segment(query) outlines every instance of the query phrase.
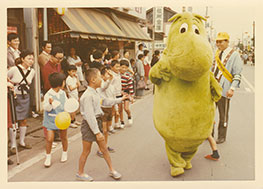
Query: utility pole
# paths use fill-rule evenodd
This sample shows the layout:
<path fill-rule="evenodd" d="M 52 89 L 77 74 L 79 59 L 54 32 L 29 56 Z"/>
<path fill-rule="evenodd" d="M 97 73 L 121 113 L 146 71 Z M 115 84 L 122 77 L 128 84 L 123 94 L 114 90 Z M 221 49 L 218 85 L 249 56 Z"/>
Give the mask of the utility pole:
<path fill-rule="evenodd" d="M 152 56 L 154 54 L 155 40 L 155 17 L 156 7 L 153 7 L 153 16 L 152 31 L 152 40 L 153 38 L 152 43 Z"/>
<path fill-rule="evenodd" d="M 48 40 L 48 31 L 47 16 L 47 8 L 43 8 L 43 25 L 44 33 L 43 31 L 44 37 L 44 41 Z"/>
<path fill-rule="evenodd" d="M 38 35 L 39 37 L 38 30 L 38 18 L 37 20 L 38 15 L 37 13 L 38 9 L 36 8 L 32 8 L 31 14 L 32 20 L 32 37 L 33 39 L 32 44 L 34 51 L 34 57 L 35 61 L 34 68 L 36 74 L 35 81 L 35 94 L 36 110 L 37 112 L 41 111 L 41 104 L 40 87 L 40 70 L 39 66 L 37 62 L 38 62 L 37 57 L 39 50 L 39 40 Z"/>

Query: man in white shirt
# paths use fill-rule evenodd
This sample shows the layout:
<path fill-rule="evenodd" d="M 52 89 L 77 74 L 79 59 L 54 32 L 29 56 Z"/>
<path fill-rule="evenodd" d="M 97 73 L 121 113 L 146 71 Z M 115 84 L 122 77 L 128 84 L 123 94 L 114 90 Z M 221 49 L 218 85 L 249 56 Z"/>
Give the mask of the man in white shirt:
<path fill-rule="evenodd" d="M 138 61 L 138 55 L 140 54 L 144 54 L 143 49 L 143 44 L 139 44 L 138 46 L 138 50 L 136 54 L 136 58 Z"/>
<path fill-rule="evenodd" d="M 42 51 L 40 55 L 38 57 L 38 63 L 40 67 L 41 70 L 45 64 L 50 60 L 51 56 L 50 54 L 52 49 L 52 43 L 48 41 L 44 41 L 42 45 Z"/>

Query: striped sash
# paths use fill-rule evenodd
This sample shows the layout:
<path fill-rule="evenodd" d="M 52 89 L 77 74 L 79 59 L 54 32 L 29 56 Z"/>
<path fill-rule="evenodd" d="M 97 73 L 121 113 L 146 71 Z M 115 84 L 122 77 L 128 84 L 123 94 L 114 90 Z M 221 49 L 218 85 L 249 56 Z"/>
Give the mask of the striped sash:
<path fill-rule="evenodd" d="M 221 79 L 222 75 L 230 82 L 232 83 L 233 77 L 231 73 L 225 68 L 225 66 L 233 52 L 234 52 L 234 49 L 232 49 L 228 55 L 226 57 L 223 63 L 221 61 L 219 57 L 219 51 L 217 51 L 215 58 L 216 58 L 217 64 L 218 69 L 223 73 L 221 74 L 220 75 L 218 79 L 218 83 Z"/>

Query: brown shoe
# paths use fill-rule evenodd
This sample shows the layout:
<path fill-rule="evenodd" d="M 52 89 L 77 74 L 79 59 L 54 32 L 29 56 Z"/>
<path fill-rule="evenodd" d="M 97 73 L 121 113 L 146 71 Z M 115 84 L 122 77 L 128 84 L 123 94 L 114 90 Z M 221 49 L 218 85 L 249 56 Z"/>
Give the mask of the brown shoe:
<path fill-rule="evenodd" d="M 14 162 L 10 159 L 8 159 L 8 165 L 12 165 Z"/>
<path fill-rule="evenodd" d="M 24 146 L 20 144 L 19 143 L 19 147 L 26 149 L 32 149 L 32 146 L 28 145 L 30 144 L 25 144 L 25 146 Z"/>
<path fill-rule="evenodd" d="M 224 143 L 225 141 L 225 139 L 223 138 L 219 139 L 215 142 L 218 144 Z"/>
<path fill-rule="evenodd" d="M 14 147 L 10 149 L 11 156 L 12 155 L 16 154 L 16 148 Z"/>

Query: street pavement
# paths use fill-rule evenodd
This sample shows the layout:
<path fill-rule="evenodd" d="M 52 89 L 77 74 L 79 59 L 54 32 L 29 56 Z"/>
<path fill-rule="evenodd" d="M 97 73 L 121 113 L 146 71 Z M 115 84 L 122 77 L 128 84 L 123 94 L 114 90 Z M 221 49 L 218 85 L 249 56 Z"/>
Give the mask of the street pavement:
<path fill-rule="evenodd" d="M 236 90 L 230 105 L 230 116 L 229 125 L 226 142 L 218 145 L 220 156 L 220 161 L 213 161 L 205 159 L 204 156 L 211 153 L 211 151 L 208 141 L 204 141 L 200 148 L 192 161 L 193 169 L 185 171 L 185 174 L 175 178 L 170 176 L 170 167 L 165 150 L 164 141 L 154 127 L 152 119 L 153 97 L 151 93 L 138 100 L 131 106 L 133 118 L 133 126 L 117 131 L 118 132 L 109 136 L 109 145 L 117 151 L 111 154 L 114 168 L 120 172 L 123 176 L 119 182 L 126 181 L 229 181 L 238 181 L 242 180 L 251 181 L 255 179 L 255 123 L 254 70 L 254 66 L 245 65 L 244 67 L 242 83 L 240 89 Z M 80 128 L 70 128 L 69 133 L 69 142 L 68 161 L 64 163 L 60 163 L 60 159 L 62 150 L 60 145 L 53 150 L 52 157 L 52 165 L 49 169 L 44 167 L 44 158 L 45 144 L 42 137 L 42 129 L 27 136 L 33 138 L 38 141 L 32 150 L 28 151 L 25 150 L 20 152 L 21 165 L 8 166 L 8 182 L 49 181 L 75 181 L 75 176 L 78 166 L 78 160 L 82 150 Z M 95 181 L 114 181 L 108 174 L 108 170 L 104 159 L 97 156 L 96 152 L 98 148 L 96 143 L 94 143 L 85 168 L 86 172 L 93 177 Z M 15 155 L 10 158 L 15 161 Z M 218 114 L 216 114 L 216 123 L 218 119 Z"/>

